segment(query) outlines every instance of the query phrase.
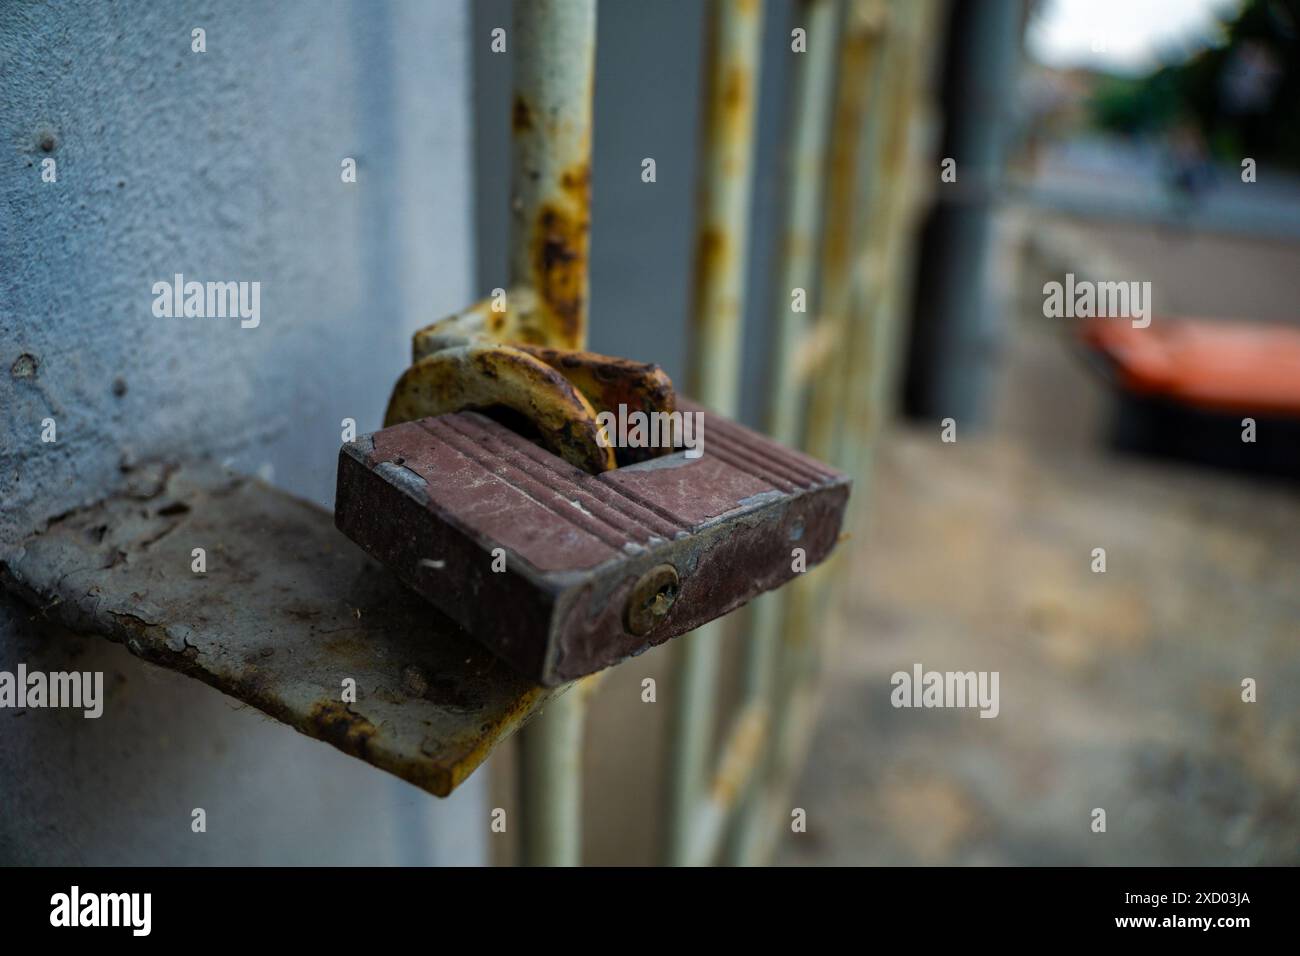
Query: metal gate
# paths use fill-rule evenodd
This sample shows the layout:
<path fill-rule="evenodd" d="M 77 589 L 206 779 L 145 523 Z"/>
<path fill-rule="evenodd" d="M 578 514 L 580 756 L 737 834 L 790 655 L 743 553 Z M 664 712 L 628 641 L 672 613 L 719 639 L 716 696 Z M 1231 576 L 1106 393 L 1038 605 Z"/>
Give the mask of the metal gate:
<path fill-rule="evenodd" d="M 795 82 L 787 124 L 786 182 L 765 426 L 770 434 L 850 473 L 857 489 L 848 529 L 861 527 L 873 449 L 885 412 L 900 312 L 907 300 L 912 227 L 924 178 L 919 171 L 932 123 L 926 96 L 939 0 L 799 0 L 789 27 Z M 816 718 L 820 670 L 835 629 L 836 583 L 843 575 L 842 558 L 755 602 L 751 613 L 712 623 L 674 643 L 675 704 L 665 779 L 667 830 L 663 861 L 670 864 L 757 863 L 767 858 L 779 829 L 790 822 L 789 793 Z M 518 44 L 513 103 L 511 282 L 538 290 L 547 320 L 533 332 L 544 345 L 582 349 L 586 341 L 589 205 L 596 0 L 517 0 L 513 33 Z M 737 413 L 763 12 L 761 0 L 711 0 L 708 9 L 702 144 L 698 182 L 695 273 L 688 394 L 722 415 Z M 558 697 L 519 734 L 523 863 L 571 865 L 580 862 L 580 757 L 585 707 L 595 676 Z M 712 757 L 722 632 L 738 620 L 746 625 L 742 705 L 724 721 L 719 755 Z M 539 253 L 538 236 L 550 233 L 564 254 Z"/>

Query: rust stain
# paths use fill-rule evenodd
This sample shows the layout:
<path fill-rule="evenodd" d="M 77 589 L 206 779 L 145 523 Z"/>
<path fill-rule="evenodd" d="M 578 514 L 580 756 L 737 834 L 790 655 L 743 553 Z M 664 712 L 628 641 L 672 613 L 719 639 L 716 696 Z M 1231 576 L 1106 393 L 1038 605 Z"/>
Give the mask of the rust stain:
<path fill-rule="evenodd" d="M 536 223 L 533 239 L 533 257 L 534 285 L 540 297 L 546 343 L 572 347 L 578 347 L 585 337 L 586 284 L 589 220 L 585 199 L 587 190 L 585 185 L 573 187 L 583 194 L 576 213 L 552 203 L 543 204 Z"/>
<path fill-rule="evenodd" d="M 561 176 L 560 183 L 563 190 L 574 198 L 585 209 L 589 207 L 590 185 L 590 169 L 588 164 L 582 163 L 564 171 Z"/>
<path fill-rule="evenodd" d="M 827 221 L 824 228 L 823 257 L 826 286 L 833 288 L 843 281 L 850 257 L 852 211 L 854 207 L 853 196 L 856 180 L 857 143 L 858 131 L 864 119 L 866 81 L 874 36 L 871 30 L 859 28 L 846 37 L 843 46 L 841 73 L 844 78 L 835 107 L 835 132 L 830 150 Z"/>
<path fill-rule="evenodd" d="M 754 772 L 759 752 L 767 735 L 766 714 L 755 708 L 747 708 L 741 715 L 726 744 L 717 774 L 712 782 L 711 797 L 718 804 L 724 808 L 732 807 L 739 793 Z"/>
<path fill-rule="evenodd" d="M 671 380 L 659 366 L 582 351 L 574 351 L 535 346 L 521 346 L 520 349 L 559 372 L 591 405 L 594 410 L 618 413 L 619 406 L 626 406 L 627 412 L 672 412 L 675 407 L 675 391 Z M 673 452 L 670 447 L 652 448 L 619 447 L 615 451 L 616 464 L 620 466 L 634 463 Z"/>
<path fill-rule="evenodd" d="M 377 735 L 378 729 L 367 719 L 350 711 L 346 705 L 339 701 L 327 700 L 314 704 L 307 716 L 313 735 L 346 753 L 363 758 L 367 756 L 371 739 Z"/>
<path fill-rule="evenodd" d="M 527 102 L 522 95 L 516 93 L 512 110 L 512 130 L 517 135 L 531 131 L 534 126 L 533 122 L 532 111 Z"/>
<path fill-rule="evenodd" d="M 672 381 L 659 366 L 590 352 L 565 350 L 536 346 L 524 346 L 520 348 L 559 372 L 590 401 L 594 409 L 616 411 L 619 405 L 626 405 L 630 411 L 673 411 L 675 394 Z"/>
<path fill-rule="evenodd" d="M 727 260 L 729 243 L 725 231 L 711 225 L 701 233 L 698 241 L 697 260 L 700 273 L 704 275 L 711 275 L 722 269 Z"/>
<path fill-rule="evenodd" d="M 535 685 L 531 690 L 521 694 L 514 705 L 499 718 L 480 727 L 480 735 L 469 735 L 462 741 L 457 742 L 464 748 L 456 762 L 438 783 L 447 793 L 458 786 L 486 759 L 493 749 L 496 741 L 526 724 L 537 712 L 537 706 L 547 695 L 547 689 Z"/>
<path fill-rule="evenodd" d="M 722 113 L 728 132 L 733 135 L 737 135 L 744 130 L 749 112 L 751 78 L 748 69 L 738 64 L 733 64 L 726 73 L 722 89 Z"/>
<path fill-rule="evenodd" d="M 711 288 L 715 281 L 715 277 L 724 273 L 730 254 L 730 245 L 727 234 L 724 230 L 711 225 L 701 231 L 697 240 L 695 284 L 696 288 L 696 302 L 701 301 L 701 290 Z M 692 314 L 693 321 L 700 325 L 711 319 L 697 308 Z"/>

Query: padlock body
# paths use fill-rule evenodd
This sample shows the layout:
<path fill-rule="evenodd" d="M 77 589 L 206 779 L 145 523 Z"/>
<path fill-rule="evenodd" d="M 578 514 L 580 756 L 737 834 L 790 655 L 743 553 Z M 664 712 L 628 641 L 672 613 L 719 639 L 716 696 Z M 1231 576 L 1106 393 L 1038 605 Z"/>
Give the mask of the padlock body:
<path fill-rule="evenodd" d="M 549 687 L 606 668 L 729 612 L 824 560 L 839 539 L 850 481 L 835 470 L 712 413 L 687 404 L 682 411 L 702 413 L 705 439 L 696 458 L 682 451 L 597 475 L 587 474 L 484 415 L 467 411 L 395 425 L 342 446 L 339 462 L 336 516 L 337 527 L 521 674 Z"/>

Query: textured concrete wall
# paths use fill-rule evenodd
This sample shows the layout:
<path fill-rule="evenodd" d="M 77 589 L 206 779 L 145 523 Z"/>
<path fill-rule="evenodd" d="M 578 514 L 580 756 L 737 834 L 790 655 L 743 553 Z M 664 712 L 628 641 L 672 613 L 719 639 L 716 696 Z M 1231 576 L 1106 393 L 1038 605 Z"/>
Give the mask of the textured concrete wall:
<path fill-rule="evenodd" d="M 390 385 L 406 361 L 413 328 L 470 300 L 472 261 L 468 6 L 461 0 L 385 4 L 308 1 L 20 3 L 0 16 L 0 481 L 0 549 L 56 513 L 101 496 L 131 463 L 180 454 L 209 454 L 327 506 L 331 504 L 341 418 L 353 417 L 362 431 L 378 424 Z M 54 711 L 0 712 L 0 861 L 177 862 L 474 862 L 483 853 L 481 780 L 443 804 L 233 703 L 192 681 L 159 671 L 100 641 L 43 642 L 25 625 L 26 609 L 0 606 L 0 669 L 24 659 L 31 667 L 105 669 L 112 692 L 109 714 L 97 722 Z M 244 330 L 235 319 L 154 317 L 152 284 L 179 272 L 191 279 L 261 281 L 261 325 Z M 209 834 L 190 834 L 190 808 L 208 810 Z M 342 158 L 357 159 L 358 183 L 340 182 Z M 191 52 L 191 29 L 205 28 L 207 53 Z M 40 442 L 45 417 L 57 423 L 57 443 Z M 56 160 L 57 183 L 40 180 L 44 158 Z"/>

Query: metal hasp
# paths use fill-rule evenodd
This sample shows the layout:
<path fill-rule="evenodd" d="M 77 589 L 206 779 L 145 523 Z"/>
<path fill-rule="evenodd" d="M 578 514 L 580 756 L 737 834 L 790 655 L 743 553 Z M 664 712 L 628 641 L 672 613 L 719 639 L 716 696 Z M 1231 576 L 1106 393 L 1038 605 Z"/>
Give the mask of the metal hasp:
<path fill-rule="evenodd" d="M 141 468 L 127 491 L 50 521 L 45 529 L 28 537 L 0 570 L 0 580 L 53 625 L 110 638 L 145 660 L 195 678 L 299 730 L 439 796 L 446 796 L 555 693 L 514 675 L 452 623 L 362 553 L 339 538 L 328 513 L 249 478 L 229 476 L 215 467 Z M 194 571 L 192 548 L 206 546 L 205 571 Z M 355 700 L 345 699 L 345 679 L 355 681 Z"/>
<path fill-rule="evenodd" d="M 336 522 L 341 530 L 525 677 L 550 687 L 602 670 L 727 613 L 826 558 L 838 540 L 849 491 L 847 477 L 717 415 L 686 405 L 683 412 L 702 414 L 705 442 L 698 458 L 685 451 L 593 475 L 570 464 L 486 416 L 466 411 L 396 425 L 344 446 L 340 454 Z"/>
<path fill-rule="evenodd" d="M 417 331 L 413 337 L 413 363 L 397 381 L 384 419 L 387 426 L 471 408 L 505 410 L 532 430 L 544 445 L 572 465 L 593 473 L 658 456 L 669 449 L 613 447 L 598 420 L 598 411 L 650 414 L 673 412 L 675 397 L 672 382 L 657 365 L 581 351 L 529 344 L 519 340 L 527 333 L 526 318 L 535 314 L 536 294 L 525 287 L 509 292 L 499 306 L 491 298 Z"/>

